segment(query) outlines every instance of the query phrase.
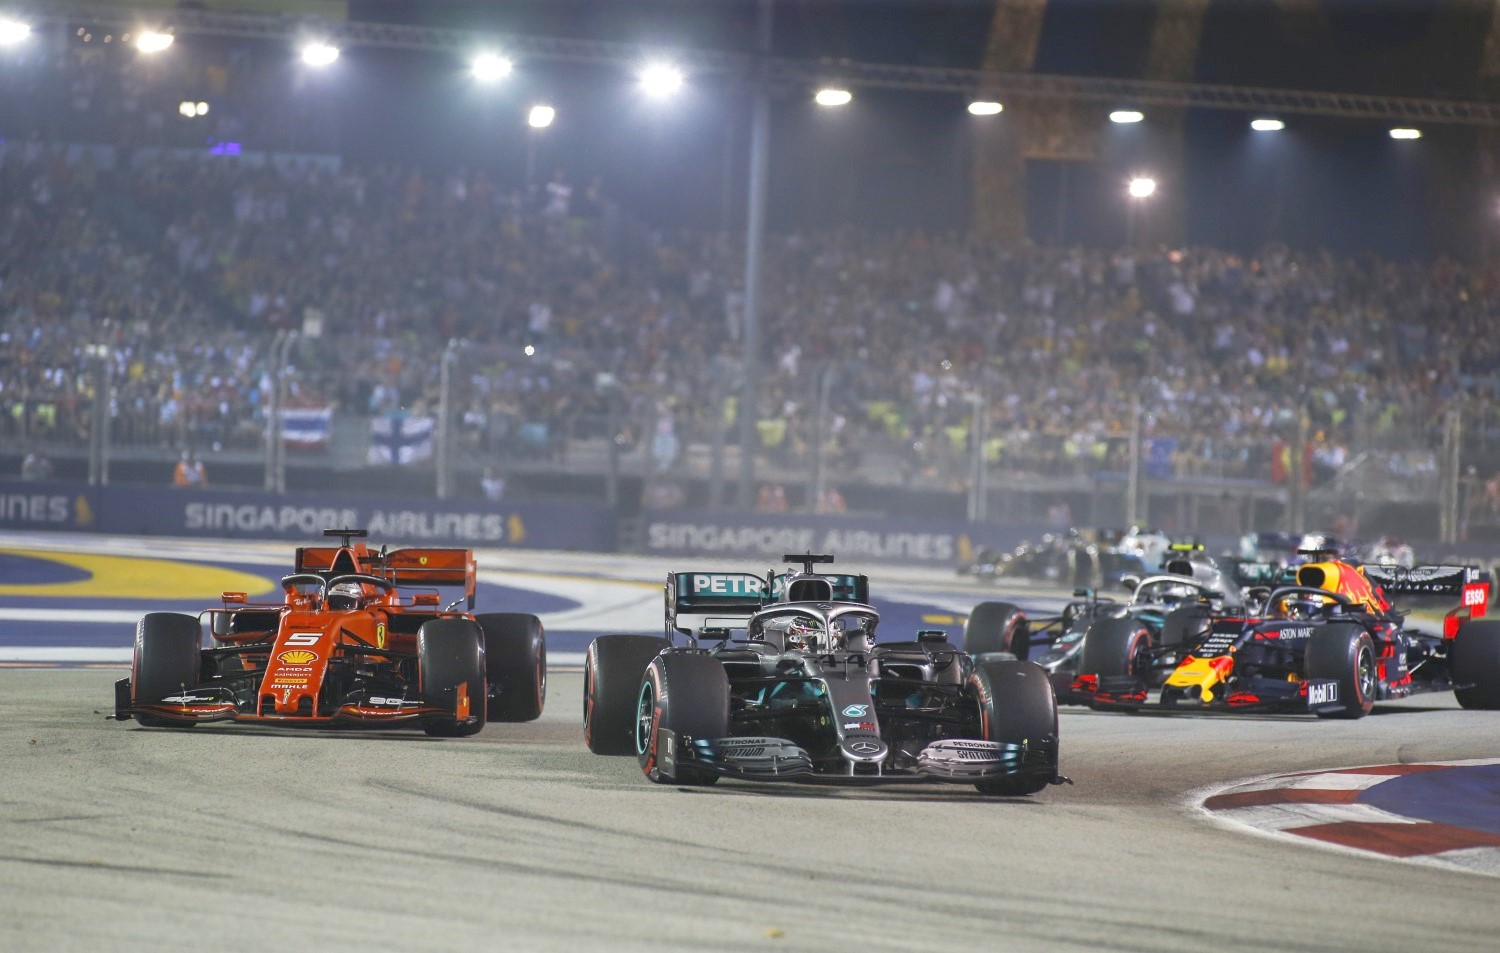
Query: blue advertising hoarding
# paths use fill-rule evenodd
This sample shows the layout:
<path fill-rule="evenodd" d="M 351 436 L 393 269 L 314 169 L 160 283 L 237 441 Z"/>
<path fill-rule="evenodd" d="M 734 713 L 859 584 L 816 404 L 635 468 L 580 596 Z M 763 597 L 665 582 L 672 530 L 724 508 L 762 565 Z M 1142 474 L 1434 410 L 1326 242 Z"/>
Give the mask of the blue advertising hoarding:
<path fill-rule="evenodd" d="M 475 546 L 608 551 L 615 547 L 615 521 L 612 511 L 603 506 L 532 503 L 501 504 L 347 496 L 119 486 L 91 487 L 58 483 L 0 482 L 0 530 L 70 530 L 132 535 L 188 536 L 304 540 L 319 535 L 325 528 L 348 527 L 368 529 L 372 539 L 391 542 Z"/>

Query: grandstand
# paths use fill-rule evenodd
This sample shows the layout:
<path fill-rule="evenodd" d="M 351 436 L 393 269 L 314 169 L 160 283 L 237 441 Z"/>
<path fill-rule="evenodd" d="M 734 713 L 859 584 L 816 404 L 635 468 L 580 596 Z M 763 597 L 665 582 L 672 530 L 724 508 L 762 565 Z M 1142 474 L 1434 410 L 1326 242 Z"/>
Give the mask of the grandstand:
<path fill-rule="evenodd" d="M 98 36 L 79 17 L 31 36 L 32 49 L 6 63 L 0 173 L 0 465 L 19 475 L 26 454 L 46 454 L 60 478 L 165 482 L 183 450 L 199 453 L 217 485 L 270 486 L 271 407 L 287 410 L 288 485 L 438 492 L 479 499 L 486 469 L 507 474 L 510 497 L 603 500 L 629 513 L 651 499 L 721 505 L 741 459 L 745 242 L 730 212 L 695 221 L 653 212 L 626 175 L 600 175 L 600 151 L 552 149 L 538 163 L 536 133 L 505 161 L 355 148 L 339 97 L 312 95 L 318 81 L 271 42 L 184 35 L 159 57 Z M 1183 529 L 1234 532 L 1289 517 L 1326 518 L 1386 501 L 1408 505 L 1401 532 L 1435 535 L 1438 501 L 1493 522 L 1480 481 L 1498 469 L 1489 442 L 1500 437 L 1495 268 L 1483 260 L 1333 252 L 1248 231 L 1236 248 L 1158 239 L 1069 241 L 1068 227 L 1021 242 L 954 225 L 948 201 L 926 222 L 864 228 L 779 212 L 765 241 L 757 312 L 762 350 L 752 417 L 755 479 L 785 487 L 796 509 L 836 482 L 854 510 L 1010 519 L 1060 496 L 1092 523 L 1150 516 Z M 1124 499 L 1132 468 L 1146 482 L 1145 501 Z"/>

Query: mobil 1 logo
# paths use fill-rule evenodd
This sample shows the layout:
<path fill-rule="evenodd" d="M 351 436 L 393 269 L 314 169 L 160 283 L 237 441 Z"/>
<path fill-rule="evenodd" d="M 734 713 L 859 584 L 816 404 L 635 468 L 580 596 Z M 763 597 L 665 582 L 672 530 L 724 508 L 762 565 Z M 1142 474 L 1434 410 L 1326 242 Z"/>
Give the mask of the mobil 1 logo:
<path fill-rule="evenodd" d="M 1308 680 L 1307 685 L 1307 704 L 1310 709 L 1339 704 L 1339 687 L 1337 682 L 1332 680 Z"/>

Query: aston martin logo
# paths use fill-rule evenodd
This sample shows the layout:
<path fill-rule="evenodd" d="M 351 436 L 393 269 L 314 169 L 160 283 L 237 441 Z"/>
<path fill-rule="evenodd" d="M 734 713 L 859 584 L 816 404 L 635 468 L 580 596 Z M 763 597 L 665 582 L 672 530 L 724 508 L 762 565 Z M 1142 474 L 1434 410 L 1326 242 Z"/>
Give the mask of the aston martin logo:
<path fill-rule="evenodd" d="M 316 660 L 318 656 L 314 652 L 307 650 L 300 649 L 288 651 L 281 653 L 277 656 L 278 660 L 285 664 L 294 665 L 303 665 L 308 664 Z"/>

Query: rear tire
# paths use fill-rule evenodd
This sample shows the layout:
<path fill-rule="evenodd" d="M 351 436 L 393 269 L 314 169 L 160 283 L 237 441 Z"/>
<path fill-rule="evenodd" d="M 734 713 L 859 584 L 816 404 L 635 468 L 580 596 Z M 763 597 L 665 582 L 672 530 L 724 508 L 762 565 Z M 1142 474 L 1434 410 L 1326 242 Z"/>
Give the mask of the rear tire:
<path fill-rule="evenodd" d="M 438 619 L 424 622 L 418 630 L 418 689 L 427 704 L 452 709 L 451 716 L 430 716 L 422 720 L 422 726 L 428 735 L 443 737 L 462 737 L 478 734 L 486 722 L 486 701 L 484 633 L 478 624 L 467 619 Z"/>
<path fill-rule="evenodd" d="M 1030 633 L 1026 613 L 1018 607 L 1010 603 L 986 601 L 976 606 L 966 621 L 963 636 L 964 651 L 971 655 L 998 652 L 1010 652 L 1018 659 L 1024 660 L 1028 657 L 1030 645 Z"/>
<path fill-rule="evenodd" d="M 546 646 L 543 626 L 535 615 L 516 613 L 496 613 L 475 616 L 484 634 L 485 665 L 489 691 L 487 717 L 490 722 L 524 722 L 536 720 L 542 713 L 546 696 Z"/>
<path fill-rule="evenodd" d="M 158 702 L 163 698 L 193 689 L 200 684 L 202 628 L 196 617 L 178 613 L 156 612 L 146 614 L 138 623 L 132 663 L 131 686 L 131 704 Z M 181 723 L 163 719 L 147 714 L 134 714 L 134 719 L 144 727 L 188 726 Z"/>
<path fill-rule="evenodd" d="M 1500 710 L 1500 620 L 1471 620 L 1462 624 L 1449 650 L 1451 678 L 1455 685 L 1469 685 L 1465 688 L 1455 688 L 1455 697 L 1462 708 L 1473 710 Z"/>
<path fill-rule="evenodd" d="M 638 760 L 646 777 L 657 784 L 708 785 L 719 780 L 716 772 L 682 762 L 684 739 L 710 739 L 726 737 L 729 729 L 730 687 L 723 664 L 709 655 L 689 652 L 669 652 L 657 656 L 648 665 L 638 696 L 636 742 Z"/>
<path fill-rule="evenodd" d="M 1169 611 L 1165 616 L 1160 633 L 1160 644 L 1164 646 L 1176 646 L 1196 641 L 1211 618 L 1209 607 L 1198 605 L 1180 605 Z"/>
<path fill-rule="evenodd" d="M 1049 738 L 1051 744 L 1049 769 L 1009 777 L 977 782 L 975 786 L 983 795 L 1024 796 L 1034 794 L 1047 787 L 1057 775 L 1058 761 L 1057 751 L 1058 721 L 1055 695 L 1047 672 L 1036 664 L 1022 661 L 997 660 L 978 663 L 969 679 L 969 688 L 974 694 L 980 710 L 981 740 L 1018 744 L 1027 743 L 1033 746 Z"/>
<path fill-rule="evenodd" d="M 1144 673 L 1139 672 L 1138 657 L 1151 643 L 1150 631 L 1137 620 L 1126 618 L 1112 618 L 1096 621 L 1086 630 L 1077 668 L 1078 675 L 1115 676 L 1138 675 L 1144 678 Z"/>
<path fill-rule="evenodd" d="M 642 683 L 647 666 L 669 643 L 665 638 L 633 635 L 605 635 L 594 640 L 588 647 L 585 663 L 584 702 L 583 708 L 585 741 L 590 751 L 599 755 L 636 755 L 637 751 L 635 736 L 637 708 Z"/>
<path fill-rule="evenodd" d="M 1358 625 L 1345 623 L 1328 625 L 1314 631 L 1306 649 L 1305 662 L 1307 679 L 1326 679 L 1336 681 L 1342 705 L 1339 709 L 1318 711 L 1317 716 L 1322 718 L 1355 719 L 1364 717 L 1373 707 L 1377 679 L 1376 658 L 1372 639 L 1366 631 Z"/>

